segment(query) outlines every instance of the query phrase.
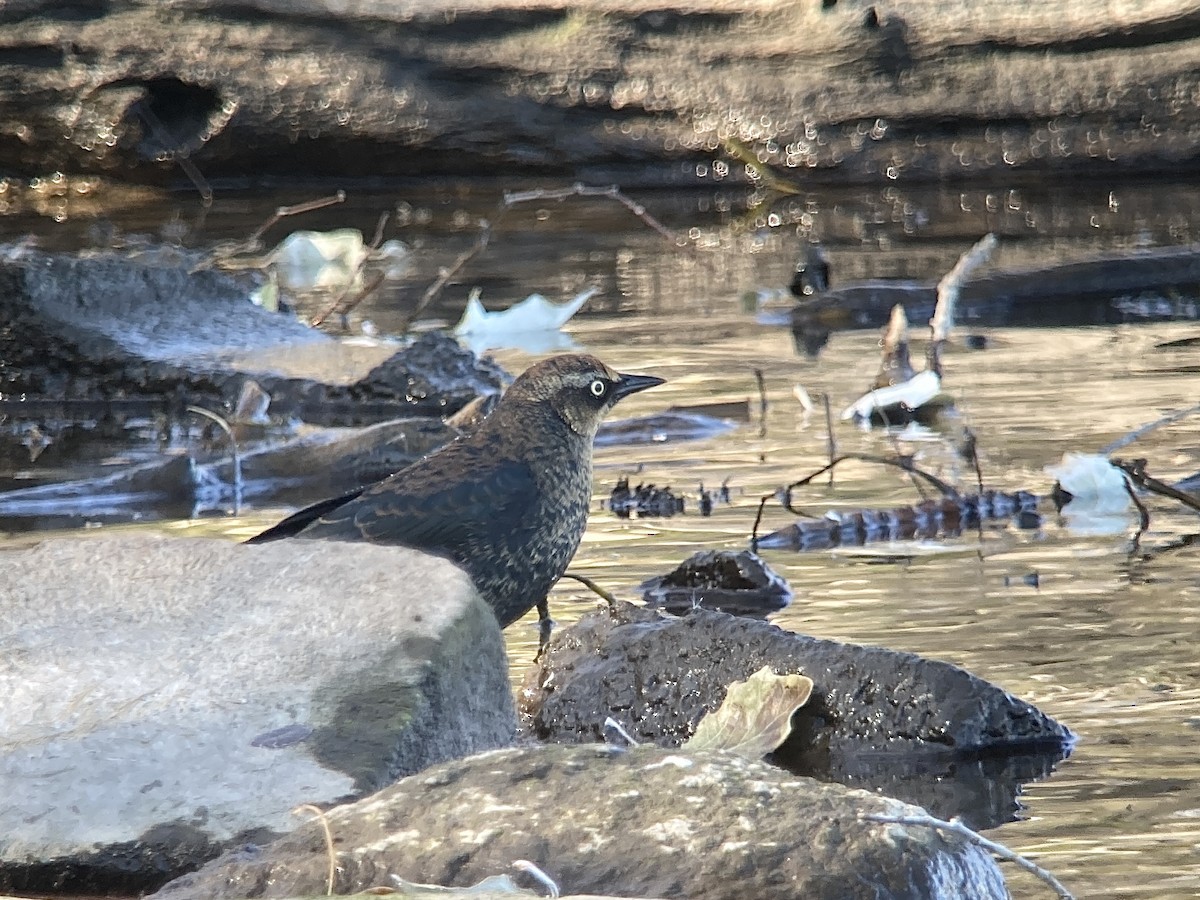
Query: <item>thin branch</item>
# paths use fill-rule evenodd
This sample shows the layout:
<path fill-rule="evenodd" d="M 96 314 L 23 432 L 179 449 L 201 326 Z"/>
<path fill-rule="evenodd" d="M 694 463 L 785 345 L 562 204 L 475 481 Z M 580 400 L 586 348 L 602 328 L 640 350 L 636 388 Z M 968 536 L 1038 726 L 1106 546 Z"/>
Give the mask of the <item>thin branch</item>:
<path fill-rule="evenodd" d="M 310 324 L 314 327 L 318 327 L 325 322 L 327 318 L 335 313 L 345 316 L 367 297 L 376 290 L 386 277 L 386 272 L 377 272 L 373 278 L 355 294 L 351 301 L 343 306 L 343 301 L 353 288 L 369 258 L 370 254 L 378 250 L 381 244 L 386 225 L 390 218 L 390 212 L 386 211 L 379 216 L 371 243 L 367 247 L 369 252 L 365 252 L 358 261 L 345 286 L 328 307 L 311 320 Z"/>
<path fill-rule="evenodd" d="M 912 459 L 911 455 L 902 453 L 899 440 L 889 421 L 885 407 L 879 406 L 874 411 L 882 420 L 886 432 L 890 440 L 897 459 Z M 910 470 L 908 476 L 915 489 L 923 501 L 927 499 L 926 491 Z"/>
<path fill-rule="evenodd" d="M 722 139 L 722 148 L 726 154 L 744 165 L 751 178 L 770 190 L 787 195 L 796 195 L 801 193 L 801 187 L 779 176 L 768 166 L 758 160 L 750 147 L 732 136 Z"/>
<path fill-rule="evenodd" d="M 1062 883 L 1049 872 L 1025 857 L 1003 845 L 985 838 L 956 819 L 948 821 L 928 816 L 897 816 L 874 814 L 863 814 L 862 820 L 885 824 L 896 824 L 908 827 L 926 827 L 958 835 L 968 841 L 989 851 L 1001 859 L 1015 864 L 1036 877 L 1055 891 L 1060 900 L 1074 900 L 1073 896 Z"/>
<path fill-rule="evenodd" d="M 754 522 L 752 527 L 751 542 L 751 548 L 752 552 L 757 552 L 758 542 L 758 529 L 761 523 L 765 507 L 768 501 L 775 498 L 778 494 L 777 491 L 761 496 Z"/>
<path fill-rule="evenodd" d="M 1145 472 L 1146 461 L 1141 459 L 1130 462 L 1111 458 L 1112 465 L 1126 473 L 1133 482 L 1149 491 L 1175 500 L 1194 511 L 1200 513 L 1200 501 L 1194 496 L 1182 491 L 1151 476 Z M 1138 503 L 1139 508 L 1143 507 Z"/>
<path fill-rule="evenodd" d="M 170 149 L 170 158 L 178 164 L 196 188 L 205 207 L 211 206 L 214 196 L 211 186 L 190 158 L 188 151 L 184 149 Z M 155 139 L 165 147 L 170 147 L 175 144 L 173 137 L 168 133 L 163 123 L 146 102 L 140 102 L 135 105 L 136 112 L 154 133 Z"/>
<path fill-rule="evenodd" d="M 934 314 L 930 321 L 931 339 L 927 351 L 927 368 L 940 376 L 942 372 L 941 361 L 941 351 L 954 325 L 954 316 L 959 294 L 967 277 L 990 257 L 997 243 L 996 235 L 988 233 L 969 250 L 961 256 L 954 267 L 939 282 L 937 290 L 937 301 Z"/>
<path fill-rule="evenodd" d="M 291 216 L 303 214 L 345 202 L 346 196 L 344 190 L 338 190 L 335 194 L 289 206 L 281 206 L 244 242 L 245 252 L 254 252 L 261 247 L 261 238 L 267 231 L 281 220 Z"/>
<path fill-rule="evenodd" d="M 644 207 L 622 193 L 618 185 L 611 185 L 603 187 L 585 185 L 578 182 L 567 188 L 553 189 L 533 189 L 517 192 L 504 192 L 501 206 L 506 210 L 519 203 L 545 201 L 549 200 L 560 201 L 574 196 L 587 197 L 602 197 L 616 200 L 646 224 L 665 238 L 673 243 L 678 240 L 677 236 L 648 213 Z"/>
<path fill-rule="evenodd" d="M 241 243 L 219 247 L 213 250 L 208 257 L 192 269 L 193 273 L 210 267 L 229 258 L 246 253 L 257 253 L 262 249 L 261 238 L 268 230 L 284 218 L 317 210 L 344 202 L 346 198 L 345 191 L 339 190 L 335 194 L 289 206 L 279 206 L 274 212 L 260 227 Z"/>
<path fill-rule="evenodd" d="M 560 577 L 565 578 L 569 578 L 582 584 L 595 593 L 607 602 L 611 610 L 615 610 L 619 602 L 615 595 L 605 589 L 587 576 L 580 575 L 570 572 L 566 572 Z"/>
<path fill-rule="evenodd" d="M 480 230 L 475 242 L 472 246 L 458 256 L 450 267 L 441 269 L 438 277 L 426 290 L 415 307 L 401 322 L 398 330 L 402 333 L 406 332 L 415 321 L 453 278 L 472 259 L 483 251 L 489 243 L 492 225 L 486 220 L 480 220 L 479 224 Z"/>
<path fill-rule="evenodd" d="M 755 368 L 754 371 L 759 397 L 760 417 L 760 424 L 759 437 L 764 439 L 767 435 L 767 425 L 768 403 L 764 375 L 760 368 Z"/>
<path fill-rule="evenodd" d="M 1169 425 L 1200 412 L 1200 404 L 1198 404 L 1169 414 L 1151 423 L 1144 425 L 1114 441 L 1099 451 L 1101 455 L 1108 456 L 1136 441 L 1159 428 Z"/>
<path fill-rule="evenodd" d="M 795 488 L 804 486 L 844 461 L 853 460 L 892 466 L 920 477 L 941 491 L 943 495 L 957 500 L 960 495 L 953 487 L 935 476 L 916 467 L 909 458 L 893 459 L 868 454 L 848 453 L 834 458 L 830 463 L 807 476 L 788 485 L 783 489 L 785 497 L 783 504 L 788 511 L 798 515 L 805 514 L 791 506 L 790 495 Z"/>
<path fill-rule="evenodd" d="M 328 861 L 327 884 L 326 896 L 332 896 L 335 881 L 336 869 L 336 858 L 332 833 L 324 810 L 312 804 L 304 804 L 294 808 L 291 812 L 295 815 L 305 812 L 312 812 L 323 829 L 325 840 Z"/>
<path fill-rule="evenodd" d="M 243 494 L 243 479 L 240 453 L 236 437 L 228 421 L 221 415 L 199 406 L 190 405 L 186 407 L 186 411 L 202 416 L 216 423 L 226 434 L 230 443 L 233 472 L 234 510 L 235 515 L 240 513 L 240 506 Z"/>
<path fill-rule="evenodd" d="M 828 392 L 824 392 L 822 396 L 826 427 L 827 429 L 827 447 L 830 461 L 828 486 L 832 487 L 834 483 L 833 468 L 833 461 L 836 457 L 837 446 L 834 431 L 830 397 Z"/>

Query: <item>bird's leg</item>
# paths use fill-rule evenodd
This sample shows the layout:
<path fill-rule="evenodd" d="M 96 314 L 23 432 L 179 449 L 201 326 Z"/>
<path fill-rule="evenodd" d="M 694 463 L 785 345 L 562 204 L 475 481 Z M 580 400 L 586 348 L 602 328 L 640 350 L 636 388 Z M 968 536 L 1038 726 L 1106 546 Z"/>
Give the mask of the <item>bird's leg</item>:
<path fill-rule="evenodd" d="M 554 623 L 550 616 L 547 597 L 543 597 L 536 606 L 538 612 L 539 638 L 538 650 L 534 662 L 540 661 L 548 646 L 551 633 Z"/>

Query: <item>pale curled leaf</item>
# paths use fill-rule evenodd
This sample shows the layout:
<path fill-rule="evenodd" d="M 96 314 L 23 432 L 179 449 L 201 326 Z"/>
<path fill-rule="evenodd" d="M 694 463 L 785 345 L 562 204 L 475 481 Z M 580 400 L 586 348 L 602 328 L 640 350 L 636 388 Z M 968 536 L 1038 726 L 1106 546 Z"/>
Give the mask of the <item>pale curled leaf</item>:
<path fill-rule="evenodd" d="M 757 759 L 777 749 L 791 732 L 791 715 L 806 703 L 814 689 L 811 678 L 799 674 L 778 675 L 765 666 L 745 681 L 730 684 L 725 699 L 719 708 L 701 719 L 693 736 L 682 747 L 686 750 L 728 750 L 748 758 Z"/>

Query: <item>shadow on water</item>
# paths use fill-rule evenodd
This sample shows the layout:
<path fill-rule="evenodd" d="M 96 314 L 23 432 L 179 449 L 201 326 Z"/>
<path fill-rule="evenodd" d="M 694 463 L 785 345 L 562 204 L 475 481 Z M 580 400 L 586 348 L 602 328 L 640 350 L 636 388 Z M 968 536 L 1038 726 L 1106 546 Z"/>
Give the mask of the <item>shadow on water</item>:
<path fill-rule="evenodd" d="M 835 759 L 791 752 L 786 743 L 768 758 L 771 762 L 797 774 L 868 790 L 921 806 L 934 816 L 943 819 L 960 818 L 970 827 L 977 830 L 994 828 L 1022 817 L 1023 808 L 1019 800 L 1024 784 L 1048 778 L 1069 752 L 1060 747 L 1039 750 L 1014 748 L 981 755 L 885 752 L 841 754 Z"/>

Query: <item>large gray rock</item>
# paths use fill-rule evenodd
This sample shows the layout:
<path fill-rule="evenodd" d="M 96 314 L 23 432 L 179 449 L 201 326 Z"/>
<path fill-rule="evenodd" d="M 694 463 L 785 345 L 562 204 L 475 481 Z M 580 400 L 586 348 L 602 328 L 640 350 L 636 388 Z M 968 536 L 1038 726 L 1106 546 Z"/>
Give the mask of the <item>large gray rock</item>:
<path fill-rule="evenodd" d="M 731 681 L 743 680 L 764 665 L 781 674 L 801 672 L 814 680 L 813 696 L 792 718 L 793 733 L 773 758 L 793 770 L 827 780 L 875 789 L 926 806 L 943 818 L 961 814 L 979 828 L 1009 820 L 1019 782 L 1044 775 L 1067 752 L 1074 738 L 1068 729 L 1029 704 L 954 665 L 884 648 L 857 646 L 791 633 L 764 622 L 700 609 L 680 619 L 621 602 L 613 612 L 597 612 L 555 635 L 539 669 L 529 672 L 521 696 L 524 728 L 537 739 L 571 743 L 601 740 L 604 720 L 611 715 L 638 740 L 676 747 L 690 736 L 701 716 L 719 706 Z"/>
<path fill-rule="evenodd" d="M 303 541 L 246 547 L 216 540 L 135 536 L 54 540 L 0 554 L 0 798 L 0 890 L 145 891 L 234 844 L 288 831 L 298 823 L 290 811 L 300 803 L 326 804 L 361 795 L 432 763 L 511 743 L 515 725 L 504 647 L 496 621 L 463 574 L 447 562 L 399 548 Z"/>
<path fill-rule="evenodd" d="M 896 180 L 1022 171 L 1091 172 L 1195 168 L 1200 110 L 1191 98 L 1200 87 L 1198 0 L 1097 4 L 1076 0 L 1014 4 L 1004 0 L 765 0 L 580 0 L 408 0 L 172 0 L 110 0 L 104 3 L 8 2 L 0 13 L 0 150 L 9 171 L 35 176 L 52 170 L 101 172 L 144 181 L 182 177 L 173 157 L 186 155 L 203 175 L 458 175 L 483 171 L 687 182 L 708 171 L 728 138 L 749 146 L 742 154 L 782 166 Z"/>
<path fill-rule="evenodd" d="M 999 869 L 985 851 L 952 835 L 864 821 L 862 815 L 912 815 L 922 811 L 895 800 L 795 776 L 771 766 L 723 753 L 684 754 L 652 748 L 548 747 L 503 750 L 445 764 L 404 780 L 361 802 L 331 810 L 326 819 L 336 842 L 336 894 L 388 884 L 389 876 L 459 886 L 510 870 L 514 859 L 528 859 L 545 871 L 567 892 L 686 898 L 690 900 L 859 900 L 891 898 L 971 900 L 1008 897 Z M 330 863 L 321 826 L 311 822 L 256 854 L 231 853 L 165 887 L 156 897 L 165 900 L 309 896 L 324 893 Z"/>

